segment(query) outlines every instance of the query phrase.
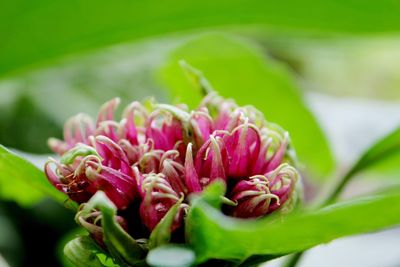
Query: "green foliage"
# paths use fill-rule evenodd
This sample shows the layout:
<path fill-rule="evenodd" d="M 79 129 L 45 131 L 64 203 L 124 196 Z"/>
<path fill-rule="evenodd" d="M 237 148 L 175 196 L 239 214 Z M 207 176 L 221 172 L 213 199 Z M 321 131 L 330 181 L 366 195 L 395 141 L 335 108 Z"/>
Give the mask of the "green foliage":
<path fill-rule="evenodd" d="M 365 151 L 355 163 L 341 179 L 337 185 L 333 187 L 333 189 L 330 194 L 323 198 L 322 204 L 325 205 L 335 202 L 345 187 L 357 174 L 377 166 L 381 166 L 389 161 L 398 159 L 400 154 L 400 128 L 397 128 L 377 141 Z M 295 254 L 290 258 L 286 266 L 295 266 L 299 262 L 305 251 L 300 252 Z M 390 162 L 388 167 L 398 169 L 397 161 L 393 167 Z M 397 188 L 394 190 L 389 191 L 396 191 Z"/>
<path fill-rule="evenodd" d="M 99 259 L 96 254 L 101 252 L 101 250 L 89 236 L 79 236 L 67 243 L 64 249 L 64 253 L 69 261 L 74 265 L 72 266 L 81 267 L 103 267 L 103 265 Z"/>
<path fill-rule="evenodd" d="M 378 140 L 361 155 L 359 159 L 353 167 L 348 172 L 347 176 L 352 176 L 373 166 L 383 161 L 387 160 L 396 155 L 400 152 L 400 128 L 393 129 L 394 130 Z"/>
<path fill-rule="evenodd" d="M 66 199 L 65 195 L 55 189 L 48 181 L 43 172 L 27 161 L 16 154 L 8 150 L 4 147 L 0 145 L 0 198 L 16 201 L 21 205 L 33 205 L 46 197 L 51 197 L 62 203 Z"/>
<path fill-rule="evenodd" d="M 198 260 L 202 262 L 212 258 L 219 259 L 229 259 L 244 260 L 253 255 L 262 255 L 277 256 L 305 250 L 319 244 L 328 242 L 339 237 L 369 232 L 400 224 L 400 192 L 394 194 L 371 197 L 336 204 L 316 210 L 299 212 L 283 217 L 270 217 L 258 220 L 240 220 L 225 216 L 219 210 L 212 207 L 206 200 L 201 197 L 193 201 L 187 220 L 187 235 L 190 239 L 189 241 L 196 253 Z M 218 190 L 212 189 L 221 194 L 223 190 L 223 186 Z M 214 184 L 213 187 L 220 187 L 220 184 Z"/>
<path fill-rule="evenodd" d="M 75 53 L 79 53 L 115 43 L 168 33 L 215 26 L 248 25 L 260 24 L 271 28 L 342 33 L 366 33 L 395 32 L 399 30 L 399 19 L 400 5 L 397 1 L 383 0 L 376 2 L 368 2 L 360 0 L 328 1 L 307 0 L 303 1 L 264 1 L 260 0 L 242 1 L 182 1 L 178 0 L 162 1 L 123 1 L 113 2 L 102 0 L 89 0 L 81 2 L 41 0 L 36 2 L 22 1 L 2 1 L 0 5 L 0 28 L 1 43 L 0 48 L 0 75 L 23 70 L 56 58 Z"/>
<path fill-rule="evenodd" d="M 398 160 L 400 155 L 400 128 L 396 128 L 385 136 L 378 140 L 370 147 L 364 152 L 356 162 L 343 177 L 338 185 L 333 189 L 331 193 L 326 199 L 326 203 L 334 202 L 346 185 L 358 174 L 371 168 L 378 165 L 378 166 L 382 167 L 385 162 L 391 162 L 392 159 Z M 398 162 L 397 161 L 395 165 L 389 164 L 391 168 L 398 169 Z"/>
<path fill-rule="evenodd" d="M 153 38 L 154 49 L 144 49 L 153 61 L 153 50 L 159 50 L 155 65 L 139 61 L 134 80 L 147 79 L 139 97 L 158 93 L 152 76 L 155 66 L 166 56 L 168 61 L 161 71 L 161 79 L 173 96 L 194 106 L 198 101 L 202 90 L 194 91 L 183 77 L 177 62 L 182 59 L 202 70 L 221 95 L 236 99 L 239 104 L 251 104 L 263 111 L 268 120 L 279 123 L 290 132 L 301 161 L 305 163 L 308 171 L 321 181 L 335 167 L 327 141 L 286 69 L 267 58 L 253 43 L 225 36 L 208 35 L 192 39 L 181 45 L 168 56 L 161 38 L 154 38 L 163 34 L 188 32 L 211 27 L 223 28 L 239 25 L 261 25 L 260 29 L 337 34 L 367 34 L 398 33 L 400 29 L 400 3 L 392 0 L 372 1 L 355 0 L 325 1 L 310 0 L 298 1 L 264 1 L 258 0 L 242 1 L 115 1 L 95 0 L 77 1 L 23 0 L 11 1 L 0 1 L 0 79 L 13 76 L 19 87 L 15 104 L 0 108 L 1 142 L 26 151 L 46 152 L 45 143 L 48 136 L 61 136 L 61 123 L 66 117 L 83 110 L 93 111 L 98 103 L 117 93 L 131 100 L 133 88 L 143 84 L 126 87 L 133 82 L 127 79 L 111 85 L 103 82 L 109 78 L 110 71 L 102 69 L 94 76 L 79 57 L 73 75 L 70 69 L 29 78 L 26 73 L 72 55 L 84 54 L 117 43 Z M 249 266 L 285 254 L 300 251 L 342 236 L 372 231 L 399 224 L 400 196 L 398 192 L 334 205 L 311 211 L 298 212 L 285 218 L 274 216 L 256 221 L 242 221 L 225 216 L 219 210 L 223 188 L 215 185 L 194 201 L 187 220 L 188 238 L 200 262 L 213 258 L 243 261 L 241 266 Z M 61 203 L 67 198 L 51 186 L 41 171 L 24 159 L 0 146 L 0 198 L 13 201 L 28 207 L 49 196 Z M 112 257 L 122 265 L 144 265 L 144 249 L 115 222 L 116 209 L 103 195 L 97 194 L 89 204 L 89 208 L 98 208 L 103 214 L 104 241 Z M 149 238 L 151 250 L 145 261 L 152 266 L 191 266 L 196 259 L 191 248 L 165 244 L 171 239 L 170 226 L 178 208 L 174 206 Z M 349 181 L 358 174 L 389 159 L 399 160 L 400 130 L 396 130 L 366 151 L 344 177 L 329 199 L 333 201 Z M 66 254 L 72 263 L 78 266 L 103 266 L 108 256 L 88 237 L 80 236 L 69 242 L 65 248 Z M 204 84 L 203 76 L 190 76 L 191 82 Z M 53 88 L 53 79 L 58 85 L 62 75 L 65 82 L 63 86 Z M 33 82 L 41 79 L 51 81 L 46 84 Z M 142 47 L 135 52 L 135 57 L 142 53 Z M 391 166 L 398 171 L 398 162 Z M 97 65 L 95 60 L 87 65 Z M 91 151 L 77 151 L 84 154 Z M 60 104 L 68 106 L 60 109 Z"/>
<path fill-rule="evenodd" d="M 191 74 L 189 81 L 185 78 L 181 68 L 178 63 L 182 58 L 193 66 L 204 71 L 204 75 L 210 82 L 218 93 L 227 98 L 233 98 L 241 105 L 253 105 L 263 112 L 268 121 L 277 123 L 289 131 L 300 160 L 304 162 L 308 169 L 318 180 L 322 180 L 334 167 L 333 159 L 327 142 L 315 119 L 306 106 L 297 87 L 289 74 L 284 68 L 273 61 L 264 57 L 260 51 L 249 42 L 219 35 L 204 35 L 204 36 L 188 41 L 171 53 L 168 63 L 161 71 L 160 76 L 172 93 L 177 102 L 182 102 L 194 107 L 198 104 L 202 96 L 199 84 L 195 90 L 192 84 L 200 81 L 204 84 L 204 78 L 200 77 L 196 80 L 195 73 Z"/>
<path fill-rule="evenodd" d="M 75 237 L 71 240 L 65 244 L 61 261 L 64 267 L 119 267 L 120 265 L 115 264 L 109 256 L 105 253 L 103 249 L 96 244 L 92 238 L 86 235 L 80 234 L 76 236 L 77 231 L 75 231 Z"/>

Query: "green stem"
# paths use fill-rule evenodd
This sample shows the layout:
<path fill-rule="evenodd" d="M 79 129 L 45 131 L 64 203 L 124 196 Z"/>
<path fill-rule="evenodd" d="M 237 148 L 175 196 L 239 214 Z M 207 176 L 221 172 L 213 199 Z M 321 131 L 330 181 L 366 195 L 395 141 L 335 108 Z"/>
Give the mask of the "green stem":
<path fill-rule="evenodd" d="M 305 252 L 301 252 L 288 256 L 290 257 L 284 265 L 284 267 L 295 267 L 298 263 L 302 257 L 302 256 L 304 253 Z"/>
<path fill-rule="evenodd" d="M 335 202 L 347 184 L 351 179 L 358 171 L 357 169 L 353 168 L 345 174 L 342 178 L 329 194 L 322 202 L 321 206 L 324 206 L 329 204 Z M 284 267 L 295 267 L 301 259 L 305 252 L 306 251 L 302 251 L 291 255 L 287 262 L 285 263 Z"/>
<path fill-rule="evenodd" d="M 179 63 L 187 75 L 189 79 L 194 85 L 200 89 L 203 96 L 215 91 L 209 81 L 206 79 L 201 71 L 193 67 L 187 63 L 183 60 L 182 59 Z"/>
<path fill-rule="evenodd" d="M 347 184 L 354 175 L 357 172 L 351 171 L 345 175 L 333 189 L 329 195 L 323 201 L 321 206 L 324 206 L 332 203 L 336 201 L 339 195 L 340 195 Z"/>

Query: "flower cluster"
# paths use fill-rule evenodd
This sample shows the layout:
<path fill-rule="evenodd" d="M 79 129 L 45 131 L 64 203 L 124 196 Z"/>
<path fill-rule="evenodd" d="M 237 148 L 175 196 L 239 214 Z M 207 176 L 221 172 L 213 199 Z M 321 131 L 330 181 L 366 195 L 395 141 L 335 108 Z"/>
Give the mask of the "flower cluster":
<path fill-rule="evenodd" d="M 114 120 L 114 113 L 119 103 L 119 99 L 113 99 L 102 106 L 96 122 L 86 115 L 80 114 L 72 118 L 66 123 L 64 131 L 64 140 L 50 139 L 49 146 L 62 157 L 59 161 L 50 158 L 45 167 L 45 172 L 50 182 L 58 189 L 78 203 L 86 203 L 98 190 L 102 190 L 120 211 L 128 210 L 136 200 L 141 223 L 151 232 L 172 206 L 181 201 L 180 209 L 172 227 L 176 229 L 181 226 L 188 207 L 188 196 L 192 193 L 198 193 L 215 180 L 225 181 L 227 188 L 224 211 L 229 215 L 242 218 L 257 218 L 278 210 L 289 209 L 295 200 L 294 191 L 298 178 L 297 170 L 292 165 L 293 155 L 288 134 L 277 126 L 267 122 L 259 111 L 250 106 L 239 107 L 232 101 L 224 99 L 214 93 L 209 93 L 196 110 L 190 111 L 184 106 L 176 106 L 152 103 L 146 106 L 134 101 L 124 111 L 121 121 Z"/>

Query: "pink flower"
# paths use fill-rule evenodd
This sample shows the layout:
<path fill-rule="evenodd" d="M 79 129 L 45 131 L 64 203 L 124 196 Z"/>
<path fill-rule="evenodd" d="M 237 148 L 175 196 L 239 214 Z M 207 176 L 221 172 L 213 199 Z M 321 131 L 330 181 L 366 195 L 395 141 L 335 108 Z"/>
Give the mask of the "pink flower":
<path fill-rule="evenodd" d="M 139 210 L 142 222 L 149 230 L 153 230 L 162 218 L 164 217 L 171 207 L 179 201 L 180 197 L 168 181 L 165 175 L 161 173 L 157 174 L 153 174 L 153 173 L 141 175 L 137 169 L 135 169 L 135 174 L 138 181 L 139 181 L 142 200 Z M 178 217 L 176 218 L 172 228 L 173 231 L 181 225 L 182 213 L 178 211 Z M 181 210 L 187 205 L 181 204 Z"/>
<path fill-rule="evenodd" d="M 51 160 L 44 166 L 47 177 L 54 186 L 78 203 L 85 203 L 98 190 L 102 190 L 115 204 L 121 210 L 129 207 L 136 208 L 143 224 L 151 231 L 178 201 L 183 201 L 172 228 L 176 229 L 182 226 L 189 194 L 198 193 L 215 180 L 222 180 L 227 186 L 228 191 L 225 196 L 236 205 L 226 209 L 229 215 L 245 218 L 261 217 L 281 208 L 288 200 L 293 200 L 295 186 L 298 181 L 298 172 L 289 164 L 293 164 L 293 152 L 288 134 L 277 126 L 267 122 L 259 111 L 252 107 L 239 107 L 232 101 L 224 99 L 212 93 L 205 97 L 199 108 L 190 112 L 184 107 L 153 103 L 151 107 L 134 102 L 126 108 L 120 121 L 115 121 L 114 112 L 119 103 L 119 99 L 113 99 L 102 106 L 95 124 L 87 115 L 81 114 L 72 118 L 66 123 L 64 131 L 64 140 L 50 139 L 49 144 L 52 149 L 61 156 L 61 161 Z M 135 201 L 140 202 L 139 208 L 134 205 Z"/>
<path fill-rule="evenodd" d="M 193 159 L 192 145 L 190 142 L 187 148 L 185 166 L 186 173 L 185 178 L 186 183 L 190 192 L 200 192 L 202 189 L 213 181 L 217 179 L 225 181 L 227 177 L 226 172 L 228 166 L 228 152 L 221 138 L 219 137 L 214 137 L 211 135 L 207 141 L 200 148 L 197 153 L 195 158 Z"/>
<path fill-rule="evenodd" d="M 280 207 L 281 203 L 284 203 L 288 198 L 290 193 L 293 191 L 295 183 L 297 180 L 297 173 L 293 168 L 286 164 L 282 164 L 278 169 L 264 175 L 258 175 L 252 176 L 247 180 L 242 180 L 236 184 L 231 193 L 231 200 L 237 203 L 237 206 L 231 208 L 231 214 L 236 217 L 246 218 L 262 216 L 272 212 Z"/>
<path fill-rule="evenodd" d="M 60 163 L 52 159 L 45 164 L 45 173 L 50 181 L 56 188 L 65 193 L 73 200 L 79 203 L 85 203 L 99 190 L 104 191 L 108 197 L 112 200 L 119 209 L 126 209 L 134 199 L 136 194 L 136 183 L 132 176 L 132 170 L 127 162 L 119 158 L 117 152 L 111 151 L 109 147 L 115 146 L 115 150 L 118 146 L 106 137 L 98 137 L 101 141 L 94 142 L 103 149 L 99 149 L 104 156 L 108 154 L 108 157 L 102 160 L 98 154 L 94 153 L 90 147 L 79 143 L 73 148 L 65 154 Z M 51 162 L 56 165 L 55 172 L 51 167 Z M 102 141 L 108 142 L 108 144 L 101 143 Z"/>

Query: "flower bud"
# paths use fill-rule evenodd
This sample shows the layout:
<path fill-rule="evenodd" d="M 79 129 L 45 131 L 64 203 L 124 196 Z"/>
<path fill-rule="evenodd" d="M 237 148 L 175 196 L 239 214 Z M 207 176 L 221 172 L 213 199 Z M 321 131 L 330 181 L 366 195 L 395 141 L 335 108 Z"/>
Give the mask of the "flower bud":
<path fill-rule="evenodd" d="M 163 174 L 152 174 L 144 174 L 143 179 L 141 185 L 141 190 L 143 198 L 142 202 L 140 206 L 140 213 L 141 219 L 143 223 L 151 232 L 155 227 L 166 214 L 171 207 L 179 200 L 179 196 L 172 188 L 169 182 L 165 178 Z M 178 221 L 174 223 L 173 229 L 176 229 L 182 222 Z"/>
<path fill-rule="evenodd" d="M 183 139 L 183 130 L 182 123 L 172 114 L 167 111 L 161 109 L 157 109 L 150 114 L 149 118 L 146 122 L 146 137 L 153 140 L 155 149 L 160 149 L 166 151 L 174 149 L 175 144 L 179 141 Z"/>
<path fill-rule="evenodd" d="M 199 192 L 206 186 L 216 179 L 220 179 L 226 182 L 227 176 L 226 172 L 228 165 L 228 152 L 221 138 L 210 136 L 209 138 L 198 151 L 193 162 L 192 144 L 188 144 L 187 148 L 185 164 L 185 173 L 186 171 L 185 179 L 189 192 Z"/>
<path fill-rule="evenodd" d="M 52 159 L 45 164 L 45 172 L 50 182 L 58 189 L 78 203 L 85 203 L 99 190 L 103 191 L 119 210 L 125 210 L 117 214 L 124 216 L 129 223 L 140 214 L 141 222 L 151 232 L 171 209 L 171 215 L 167 216 L 168 226 L 173 216 L 172 231 L 181 226 L 188 204 L 188 194 L 200 192 L 214 180 L 222 180 L 227 186 L 227 192 L 223 199 L 224 210 L 230 215 L 243 218 L 256 218 L 264 216 L 276 210 L 287 211 L 297 198 L 295 192 L 298 176 L 297 170 L 288 164 L 294 164 L 294 155 L 288 133 L 277 126 L 266 121 L 261 112 L 251 106 L 239 107 L 233 100 L 226 100 L 214 93 L 210 93 L 204 99 L 198 109 L 190 111 L 183 105 L 177 106 L 153 103 L 145 106 L 135 101 L 124 110 L 121 121 L 114 120 L 114 113 L 119 103 L 118 97 L 109 101 L 101 107 L 95 124 L 88 116 L 80 114 L 67 121 L 64 130 L 64 141 L 50 138 L 49 145 L 54 151 L 62 156 L 59 162 Z M 98 213 L 94 213 L 79 219 L 79 223 L 87 229 L 96 240 L 100 240 L 101 227 L 98 223 Z"/>
<path fill-rule="evenodd" d="M 200 109 L 192 112 L 190 116 L 190 130 L 192 130 L 192 139 L 194 140 L 191 140 L 195 146 L 196 150 L 202 146 L 206 140 L 208 140 L 210 135 L 211 135 L 214 130 L 214 123 L 206 108 L 202 108 Z"/>
<path fill-rule="evenodd" d="M 178 161 L 179 157 L 179 152 L 176 150 L 170 150 L 165 152 L 162 157 L 160 161 L 160 173 L 164 174 L 165 178 L 167 179 L 171 186 L 173 190 L 179 194 L 183 194 L 187 193 L 187 191 L 184 180 L 185 170 L 184 166 Z"/>
<path fill-rule="evenodd" d="M 298 173 L 294 168 L 286 164 L 283 164 L 273 171 L 265 175 L 257 175 L 249 177 L 249 180 L 242 180 L 238 182 L 232 191 L 230 199 L 238 204 L 230 209 L 232 216 L 243 218 L 255 218 L 263 216 L 276 210 L 285 202 L 286 202 L 293 192 L 298 178 Z"/>
<path fill-rule="evenodd" d="M 229 134 L 224 135 L 224 141 L 226 145 L 228 153 L 230 156 L 230 162 L 228 171 L 228 175 L 233 178 L 238 178 L 249 177 L 251 173 L 252 164 L 258 159 L 260 151 L 261 141 L 260 133 L 255 125 L 251 124 L 249 124 L 247 120 L 242 124 L 233 129 L 233 131 Z"/>
<path fill-rule="evenodd" d="M 47 162 L 45 166 L 45 173 L 51 183 L 58 189 L 69 196 L 73 200 L 79 203 L 83 203 L 89 200 L 91 196 L 99 190 L 104 191 L 109 198 L 113 201 L 118 208 L 125 209 L 134 198 L 136 194 L 136 184 L 132 176 L 129 176 L 130 170 L 122 158 L 118 163 L 116 158 L 108 159 L 103 161 L 106 165 L 102 165 L 102 159 L 98 155 L 90 154 L 92 150 L 88 147 L 82 144 L 78 144 L 75 148 L 64 155 L 60 163 L 52 159 Z M 52 163 L 56 165 L 55 172 L 50 165 Z M 116 170 L 112 167 L 118 167 Z"/>

